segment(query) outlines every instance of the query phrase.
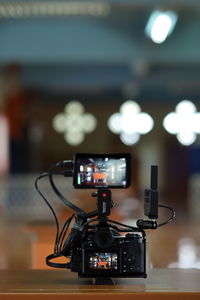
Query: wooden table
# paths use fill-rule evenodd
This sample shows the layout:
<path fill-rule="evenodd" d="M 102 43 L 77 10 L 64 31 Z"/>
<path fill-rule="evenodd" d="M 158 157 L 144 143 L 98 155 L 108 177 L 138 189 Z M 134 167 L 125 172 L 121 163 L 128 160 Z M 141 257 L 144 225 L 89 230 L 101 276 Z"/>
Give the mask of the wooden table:
<path fill-rule="evenodd" d="M 85 299 L 104 300 L 117 300 L 121 299 L 125 300 L 132 299 L 148 300 L 149 299 L 153 300 L 174 299 L 178 300 L 193 299 L 200 299 L 200 270 L 162 269 L 153 269 L 148 272 L 148 279 L 117 279 L 114 286 L 110 285 L 98 286 L 92 285 L 90 279 L 78 279 L 77 274 L 69 271 L 61 270 L 35 270 L 13 271 L 5 270 L 0 271 L 0 299 L 26 300 L 41 299 L 45 300 L 58 299 L 87 300 Z"/>

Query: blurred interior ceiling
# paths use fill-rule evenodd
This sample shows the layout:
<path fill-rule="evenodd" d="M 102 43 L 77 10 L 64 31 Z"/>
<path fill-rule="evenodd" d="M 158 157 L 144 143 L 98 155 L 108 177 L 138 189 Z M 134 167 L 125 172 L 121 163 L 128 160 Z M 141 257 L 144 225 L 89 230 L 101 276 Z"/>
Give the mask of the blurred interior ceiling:
<path fill-rule="evenodd" d="M 157 1 L 132 0 L 88 1 L 9 1 L 0 1 L 0 67 L 15 61 L 22 65 L 24 85 L 28 86 L 62 93 L 77 90 L 81 93 L 88 92 L 95 93 L 120 89 L 122 96 L 126 97 L 139 97 L 145 100 L 163 100 L 174 101 L 189 97 L 198 100 L 200 89 L 200 1 L 163 0 Z M 170 9 L 176 11 L 178 15 L 178 21 L 172 35 L 162 44 L 155 44 L 145 36 L 144 29 L 150 14 L 155 9 Z"/>

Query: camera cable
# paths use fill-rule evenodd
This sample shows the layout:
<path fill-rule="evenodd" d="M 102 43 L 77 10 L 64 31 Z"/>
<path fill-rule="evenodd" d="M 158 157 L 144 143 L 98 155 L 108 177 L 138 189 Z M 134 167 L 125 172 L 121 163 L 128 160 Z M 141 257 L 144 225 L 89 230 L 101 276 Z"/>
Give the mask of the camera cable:
<path fill-rule="evenodd" d="M 65 222 L 62 228 L 61 232 L 60 233 L 60 228 L 57 216 L 52 206 L 41 191 L 38 185 L 39 180 L 40 180 L 45 177 L 49 176 L 49 172 L 45 172 L 43 173 L 42 173 L 36 178 L 35 183 L 35 188 L 36 190 L 45 202 L 53 215 L 55 221 L 56 227 L 56 236 L 54 246 L 54 254 L 59 253 L 61 250 L 63 246 L 63 242 L 66 235 L 71 222 L 75 217 L 75 213 Z M 63 175 L 63 173 L 59 172 L 53 174 L 59 175 Z"/>
<path fill-rule="evenodd" d="M 53 215 L 56 225 L 56 236 L 54 246 L 54 252 L 58 251 L 56 250 L 58 249 L 56 249 L 59 237 L 59 230 L 60 232 L 59 224 L 56 214 L 53 208 L 49 202 L 40 190 L 38 185 L 38 181 L 43 178 L 49 176 L 49 172 L 45 172 L 41 174 L 36 178 L 35 183 L 35 188 L 36 190 L 45 202 L 49 208 Z"/>
<path fill-rule="evenodd" d="M 49 180 L 52 188 L 54 192 L 61 201 L 70 208 L 72 209 L 79 215 L 85 216 L 85 212 L 77 206 L 71 203 L 57 188 L 53 179 L 53 175 L 55 174 L 54 169 L 58 167 L 67 167 L 68 164 L 72 162 L 70 161 L 61 161 L 53 165 L 49 170 Z M 64 172 L 63 175 L 65 174 Z"/>
<path fill-rule="evenodd" d="M 170 210 L 171 214 L 171 215 L 167 220 L 162 223 L 160 223 L 156 226 L 159 227 L 160 227 L 168 224 L 174 220 L 175 218 L 175 212 L 172 208 L 165 205 L 159 204 L 159 207 L 164 208 Z"/>

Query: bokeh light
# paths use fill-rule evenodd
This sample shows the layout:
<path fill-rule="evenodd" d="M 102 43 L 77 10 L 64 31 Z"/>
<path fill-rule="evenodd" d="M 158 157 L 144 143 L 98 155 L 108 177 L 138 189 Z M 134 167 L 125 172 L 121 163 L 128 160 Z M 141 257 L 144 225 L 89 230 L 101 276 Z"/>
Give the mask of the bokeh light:
<path fill-rule="evenodd" d="M 76 101 L 71 101 L 66 105 L 64 109 L 64 113 L 59 113 L 53 118 L 52 123 L 53 128 L 58 132 L 64 134 L 64 138 L 67 143 L 73 146 L 76 146 L 82 143 L 84 139 L 86 133 L 89 133 L 93 131 L 96 127 L 97 123 L 96 119 L 93 115 L 89 113 L 85 113 L 84 107 L 80 102 L 75 100 Z"/>
<path fill-rule="evenodd" d="M 176 24 L 178 16 L 174 11 L 164 11 L 156 10 L 155 12 L 154 10 L 150 16 L 145 29 L 145 32 L 148 37 L 150 37 L 153 42 L 158 44 L 163 43 L 166 39 L 172 32 Z"/>
<path fill-rule="evenodd" d="M 196 107 L 191 101 L 187 100 L 184 100 L 177 104 L 177 105 L 174 112 L 169 113 L 164 119 L 163 121 L 163 125 L 166 130 L 167 131 L 171 134 L 173 134 L 177 135 L 177 138 L 180 143 L 185 146 L 188 146 L 194 143 L 196 139 L 196 135 L 200 133 L 200 113 L 197 112 Z"/>
<path fill-rule="evenodd" d="M 130 146 L 138 142 L 141 134 L 145 134 L 152 130 L 153 126 L 154 126 L 154 122 L 152 118 L 149 114 L 141 112 L 141 109 L 137 102 L 131 100 L 127 100 L 120 106 L 119 113 L 115 113 L 110 116 L 107 123 L 108 127 L 113 133 L 121 135 L 120 136 L 120 138 L 123 143 Z"/>

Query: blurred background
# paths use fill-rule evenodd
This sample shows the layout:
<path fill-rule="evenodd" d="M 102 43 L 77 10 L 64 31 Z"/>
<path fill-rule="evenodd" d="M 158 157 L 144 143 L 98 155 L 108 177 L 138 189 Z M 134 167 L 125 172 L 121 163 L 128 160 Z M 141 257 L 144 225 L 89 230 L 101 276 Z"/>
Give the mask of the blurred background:
<path fill-rule="evenodd" d="M 200 267 L 200 245 L 199 228 L 200 208 L 199 204 L 200 184 L 200 40 L 200 3 L 196 0 L 153 1 L 149 0 L 61 1 L 8 1 L 0 1 L 0 221 L 0 269 L 45 268 L 45 256 L 53 251 L 55 228 L 53 218 L 50 211 L 34 189 L 34 182 L 39 173 L 46 171 L 57 161 L 73 158 L 74 153 L 80 152 L 97 153 L 127 152 L 132 154 L 132 185 L 128 190 L 113 190 L 113 199 L 116 205 L 112 215 L 118 220 L 133 224 L 137 218 L 143 217 L 143 207 L 144 189 L 150 186 L 150 165 L 159 165 L 159 180 L 160 202 L 171 206 L 176 210 L 176 221 L 156 231 L 148 232 L 148 261 L 150 267 Z M 56 182 L 60 190 L 76 204 L 88 212 L 96 206 L 89 190 L 74 190 L 71 179 L 58 177 Z M 41 189 L 50 201 L 62 223 L 72 213 L 53 194 L 48 181 L 44 179 L 40 184 Z M 167 212 L 160 211 L 160 220 L 167 218 Z"/>

